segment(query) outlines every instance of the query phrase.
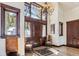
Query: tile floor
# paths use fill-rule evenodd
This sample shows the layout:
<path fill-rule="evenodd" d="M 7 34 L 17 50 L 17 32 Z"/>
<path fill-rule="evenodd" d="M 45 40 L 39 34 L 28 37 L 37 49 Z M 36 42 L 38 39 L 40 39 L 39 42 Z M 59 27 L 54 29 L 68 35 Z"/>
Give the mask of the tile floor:
<path fill-rule="evenodd" d="M 50 47 L 46 47 L 49 48 L 50 52 L 51 51 L 55 53 L 49 56 L 79 56 L 79 48 L 74 48 L 65 46 L 57 47 L 54 46 Z M 45 46 L 41 46 L 41 47 L 34 48 L 33 51 L 30 52 L 26 53 L 26 56 L 38 56 L 34 51 L 37 50 L 45 48 Z M 42 55 L 41 54 L 41 56 L 42 56 Z"/>

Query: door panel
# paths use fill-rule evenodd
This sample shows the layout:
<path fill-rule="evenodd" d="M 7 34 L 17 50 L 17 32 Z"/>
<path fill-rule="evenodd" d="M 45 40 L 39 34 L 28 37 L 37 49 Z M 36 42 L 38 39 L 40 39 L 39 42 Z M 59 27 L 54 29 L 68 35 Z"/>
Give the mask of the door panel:
<path fill-rule="evenodd" d="M 75 21 L 72 21 L 67 23 L 67 45 L 70 46 L 79 47 L 79 20 Z"/>
<path fill-rule="evenodd" d="M 42 27 L 41 29 L 41 24 L 37 22 L 38 23 L 33 23 L 33 38 L 35 42 L 40 43 L 40 41 L 42 30 L 41 31 Z"/>
<path fill-rule="evenodd" d="M 12 52 L 16 52 L 14 51 L 18 52 L 18 37 L 16 36 L 12 37 L 14 36 L 7 36 L 6 39 L 6 44 L 7 42 L 6 47 L 6 51 L 7 53 Z"/>
<path fill-rule="evenodd" d="M 69 22 L 68 24 L 67 22 L 67 30 L 68 28 L 67 33 L 67 37 L 68 41 L 67 39 L 67 45 L 70 46 L 72 45 L 72 41 L 73 37 L 72 39 L 73 34 L 72 36 L 73 32 L 72 30 L 71 32 L 72 27 L 70 27 L 74 25 L 73 24 Z"/>
<path fill-rule="evenodd" d="M 30 23 L 30 26 L 29 27 L 30 27 L 30 34 L 32 35 L 28 39 L 26 35 L 26 41 L 27 41 L 27 39 L 29 40 L 29 42 L 32 42 L 32 43 L 34 42 L 38 44 L 41 44 L 41 42 L 44 42 L 45 43 L 45 40 L 46 40 L 47 30 L 46 27 L 47 27 L 47 25 L 46 22 L 40 20 L 36 20 L 36 19 L 30 18 L 29 20 L 28 17 L 26 17 L 25 22 L 29 22 Z M 40 43 L 40 39 L 42 39 Z M 27 25 L 25 25 L 26 27 Z M 29 39 L 31 39 L 30 41 Z M 44 25 L 44 28 L 43 28 Z M 44 34 L 44 33 L 46 33 Z M 28 19 L 28 20 L 27 19 Z M 26 33 L 25 33 L 26 34 Z"/>
<path fill-rule="evenodd" d="M 26 41 L 30 43 L 32 41 L 38 43 L 40 43 L 40 39 L 42 35 L 42 24 L 38 22 L 34 21 L 36 22 L 32 21 L 34 22 L 24 22 L 29 24 L 25 24 L 25 29 L 26 27 L 25 32 Z M 27 27 L 29 30 L 27 32 Z M 29 34 L 31 35 L 28 35 Z"/>

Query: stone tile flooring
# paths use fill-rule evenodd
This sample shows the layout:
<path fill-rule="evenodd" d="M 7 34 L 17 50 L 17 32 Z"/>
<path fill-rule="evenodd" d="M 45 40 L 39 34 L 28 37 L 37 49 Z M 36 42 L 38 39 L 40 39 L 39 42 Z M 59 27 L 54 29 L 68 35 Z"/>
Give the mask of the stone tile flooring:
<path fill-rule="evenodd" d="M 63 53 L 69 56 L 79 56 L 79 48 L 67 47 L 68 46 L 56 47 L 53 46 L 52 48 L 53 48 L 60 52 L 61 53 Z"/>
<path fill-rule="evenodd" d="M 49 56 L 79 56 L 79 48 L 74 48 L 65 46 L 57 47 L 54 46 L 50 47 L 46 47 L 42 46 L 40 47 L 34 48 L 33 51 L 32 51 L 28 53 L 26 53 L 26 56 L 38 56 L 35 52 L 35 50 L 44 49 L 42 48 L 47 48 L 51 51 L 55 53 Z M 42 56 L 42 55 L 41 54 L 41 56 Z"/>

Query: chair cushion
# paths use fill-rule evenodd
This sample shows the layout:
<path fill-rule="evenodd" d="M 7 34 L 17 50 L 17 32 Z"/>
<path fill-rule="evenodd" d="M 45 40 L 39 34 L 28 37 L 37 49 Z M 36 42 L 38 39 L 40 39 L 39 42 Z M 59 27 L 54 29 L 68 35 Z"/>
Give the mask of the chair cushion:
<path fill-rule="evenodd" d="M 26 44 L 26 47 L 32 47 L 32 44 Z"/>

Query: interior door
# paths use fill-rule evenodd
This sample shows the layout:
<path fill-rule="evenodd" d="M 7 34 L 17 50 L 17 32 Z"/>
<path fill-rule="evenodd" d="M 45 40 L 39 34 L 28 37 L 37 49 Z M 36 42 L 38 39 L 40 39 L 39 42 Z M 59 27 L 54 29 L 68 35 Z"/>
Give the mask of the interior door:
<path fill-rule="evenodd" d="M 74 23 L 68 22 L 67 25 L 67 44 L 68 46 L 72 46 L 73 43 L 72 42 L 73 36 L 72 38 L 73 34 L 73 26 L 72 28 L 73 24 Z M 72 29 L 72 30 L 71 31 L 71 29 Z"/>
<path fill-rule="evenodd" d="M 79 19 L 78 21 L 74 21 L 73 30 L 73 44 L 75 47 L 79 47 Z"/>
<path fill-rule="evenodd" d="M 67 45 L 70 46 L 79 47 L 79 20 L 75 20 L 77 21 L 72 21 L 67 23 Z"/>

